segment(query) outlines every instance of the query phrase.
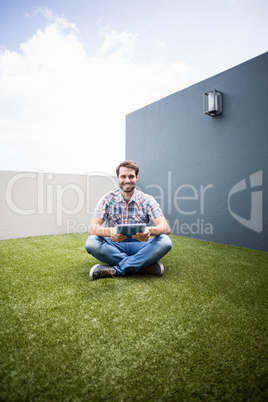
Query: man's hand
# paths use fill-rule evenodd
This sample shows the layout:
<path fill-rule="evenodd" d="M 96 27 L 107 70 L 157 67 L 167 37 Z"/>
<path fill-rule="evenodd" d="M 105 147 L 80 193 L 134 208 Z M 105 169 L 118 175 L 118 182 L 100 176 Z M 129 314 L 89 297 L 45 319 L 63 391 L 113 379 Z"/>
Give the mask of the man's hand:
<path fill-rule="evenodd" d="M 121 242 L 126 239 L 127 239 L 127 235 L 126 237 L 125 235 L 116 233 L 116 229 L 115 227 L 111 229 L 111 233 L 110 238 L 111 236 L 112 241 L 117 242 Z"/>
<path fill-rule="evenodd" d="M 133 238 L 139 241 L 147 242 L 150 237 L 150 233 L 148 229 L 145 230 L 145 231 L 141 233 L 137 233 L 134 235 L 132 235 L 132 239 Z"/>

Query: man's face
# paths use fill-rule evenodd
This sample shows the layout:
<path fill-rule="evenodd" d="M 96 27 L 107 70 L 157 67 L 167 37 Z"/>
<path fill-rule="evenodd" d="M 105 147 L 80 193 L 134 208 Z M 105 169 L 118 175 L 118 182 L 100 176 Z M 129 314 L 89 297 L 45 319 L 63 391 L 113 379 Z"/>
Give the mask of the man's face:
<path fill-rule="evenodd" d="M 120 189 L 125 193 L 130 193 L 134 191 L 137 182 L 138 176 L 136 176 L 135 170 L 130 168 L 124 167 L 120 167 L 118 177 L 117 177 Z"/>

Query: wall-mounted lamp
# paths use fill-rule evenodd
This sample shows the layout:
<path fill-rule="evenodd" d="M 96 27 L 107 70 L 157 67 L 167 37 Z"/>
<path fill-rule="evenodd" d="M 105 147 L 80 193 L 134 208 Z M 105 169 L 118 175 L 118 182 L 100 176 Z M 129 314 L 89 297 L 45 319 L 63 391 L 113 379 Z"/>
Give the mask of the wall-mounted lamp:
<path fill-rule="evenodd" d="M 214 89 L 204 93 L 203 97 L 203 101 L 204 113 L 209 115 L 213 117 L 222 114 L 222 100 L 223 94 L 219 91 L 215 89 Z"/>

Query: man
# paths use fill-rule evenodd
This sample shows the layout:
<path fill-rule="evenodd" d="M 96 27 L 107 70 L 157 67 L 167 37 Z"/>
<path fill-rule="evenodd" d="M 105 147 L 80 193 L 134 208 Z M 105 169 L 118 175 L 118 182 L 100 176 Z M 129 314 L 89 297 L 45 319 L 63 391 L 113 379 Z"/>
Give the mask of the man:
<path fill-rule="evenodd" d="M 163 265 L 159 260 L 171 249 L 172 245 L 170 238 L 167 236 L 170 232 L 169 226 L 158 204 L 154 198 L 136 189 L 136 185 L 138 178 L 139 168 L 135 162 L 131 161 L 123 161 L 116 169 L 117 178 L 119 185 L 118 189 L 107 194 L 101 199 L 97 205 L 88 230 L 89 236 L 85 246 L 87 252 L 106 265 L 97 264 L 92 267 L 90 271 L 90 276 L 94 279 L 121 276 L 135 273 L 161 275 L 164 271 Z M 144 232 L 135 234 L 132 237 L 134 241 L 126 242 L 127 236 L 122 234 L 116 233 L 116 225 L 121 224 L 133 224 L 135 223 L 146 223 L 146 228 Z"/>

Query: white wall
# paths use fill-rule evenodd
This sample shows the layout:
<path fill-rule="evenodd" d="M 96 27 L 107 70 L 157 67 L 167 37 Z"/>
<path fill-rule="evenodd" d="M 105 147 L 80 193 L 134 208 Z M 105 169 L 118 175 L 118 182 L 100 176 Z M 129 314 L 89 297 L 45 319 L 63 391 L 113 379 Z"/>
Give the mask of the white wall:
<path fill-rule="evenodd" d="M 88 225 L 97 202 L 106 193 L 117 188 L 117 181 L 115 177 L 102 173 L 89 173 L 85 175 L 57 174 L 40 171 L 38 172 L 22 172 L 0 171 L 0 240 L 34 236 L 61 234 L 69 233 L 86 232 L 88 228 Z"/>

